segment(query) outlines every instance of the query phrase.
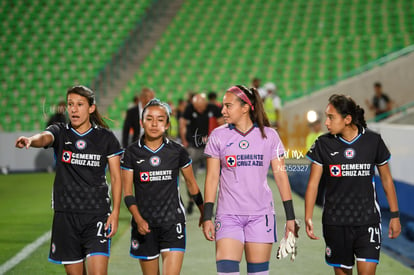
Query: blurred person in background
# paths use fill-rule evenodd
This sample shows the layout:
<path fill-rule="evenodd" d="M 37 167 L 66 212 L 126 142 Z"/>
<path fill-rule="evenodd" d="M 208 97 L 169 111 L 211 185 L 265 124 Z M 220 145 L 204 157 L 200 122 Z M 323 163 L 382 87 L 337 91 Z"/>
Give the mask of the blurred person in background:
<path fill-rule="evenodd" d="M 264 98 L 263 97 L 265 111 L 268 117 L 271 126 L 277 128 L 279 127 L 280 115 L 280 113 L 282 106 L 281 98 L 278 96 L 277 92 L 277 88 L 275 84 L 271 82 L 269 82 L 264 85 L 263 89 L 265 90 L 266 94 Z"/>
<path fill-rule="evenodd" d="M 65 123 L 67 122 L 66 111 L 66 102 L 64 101 L 60 101 L 57 106 L 56 112 L 50 117 L 46 125 L 47 126 L 57 123 Z"/>
<path fill-rule="evenodd" d="M 318 112 L 312 110 L 307 113 L 307 118 L 309 129 L 310 130 L 307 136 L 306 137 L 306 149 L 309 150 L 318 137 L 325 133 L 322 131 L 321 116 Z"/>
<path fill-rule="evenodd" d="M 131 142 L 138 140 L 140 131 L 139 116 L 140 109 L 139 108 L 139 97 L 134 95 L 133 100 L 133 106 L 129 108 L 126 112 L 126 114 L 122 130 L 122 145 L 125 149 Z"/>
<path fill-rule="evenodd" d="M 266 91 L 261 86 L 261 79 L 258 77 L 254 77 L 252 80 L 251 86 L 257 90 L 261 98 L 264 99 L 266 95 Z"/>
<path fill-rule="evenodd" d="M 145 87 L 141 90 L 139 97 L 135 96 L 133 100 L 133 106 L 127 110 L 126 115 L 123 126 L 122 133 L 122 146 L 125 148 L 133 142 L 137 141 L 142 134 L 142 130 L 139 123 L 141 116 L 141 111 L 148 102 L 155 97 L 155 92 L 151 88 Z M 130 134 L 132 136 L 130 139 Z"/>
<path fill-rule="evenodd" d="M 179 132 L 182 144 L 188 151 L 191 157 L 194 174 L 197 178 L 198 169 L 202 163 L 205 167 L 205 161 L 204 150 L 212 123 L 219 125 L 223 125 L 223 120 L 220 108 L 214 104 L 208 103 L 205 93 L 193 95 L 191 104 L 188 104 L 182 116 L 179 121 Z M 187 209 L 188 213 L 192 214 L 194 202 L 190 199 Z"/>
<path fill-rule="evenodd" d="M 217 106 L 221 109 L 222 105 L 220 101 L 217 98 L 217 93 L 213 91 L 210 91 L 207 96 L 208 98 L 208 102 L 211 104 L 213 104 Z"/>
<path fill-rule="evenodd" d="M 379 82 L 375 82 L 374 85 L 374 91 L 375 93 L 370 102 L 367 98 L 366 103 L 369 109 L 375 112 L 375 116 L 377 116 L 387 112 L 391 111 L 392 107 L 392 101 L 389 97 L 388 95 L 383 92 L 382 84 Z"/>

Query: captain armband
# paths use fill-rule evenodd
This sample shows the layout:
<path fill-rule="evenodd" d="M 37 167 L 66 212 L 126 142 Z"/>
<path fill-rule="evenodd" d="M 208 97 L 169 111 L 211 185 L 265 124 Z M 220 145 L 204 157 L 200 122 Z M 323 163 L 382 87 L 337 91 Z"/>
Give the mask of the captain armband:
<path fill-rule="evenodd" d="M 295 220 L 295 215 L 294 211 L 293 202 L 292 200 L 286 200 L 288 201 L 283 201 L 284 211 L 285 209 L 286 220 Z"/>
<path fill-rule="evenodd" d="M 204 205 L 203 221 L 207 221 L 212 219 L 213 213 L 214 203 L 210 202 L 206 202 Z"/>
<path fill-rule="evenodd" d="M 191 197 L 197 206 L 199 206 L 203 204 L 203 200 L 201 192 L 196 193 L 198 194 L 192 195 L 191 196 Z"/>
<path fill-rule="evenodd" d="M 136 205 L 137 205 L 136 200 L 136 198 L 134 196 L 130 195 L 129 196 L 125 196 L 124 198 L 124 202 L 128 209 L 131 207 L 129 206 Z"/>

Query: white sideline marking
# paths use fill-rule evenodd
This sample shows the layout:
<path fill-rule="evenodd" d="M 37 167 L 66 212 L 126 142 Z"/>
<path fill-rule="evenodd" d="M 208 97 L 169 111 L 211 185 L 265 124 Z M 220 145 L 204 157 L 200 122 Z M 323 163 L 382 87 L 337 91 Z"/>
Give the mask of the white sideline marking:
<path fill-rule="evenodd" d="M 48 231 L 33 242 L 24 247 L 23 249 L 12 258 L 10 259 L 0 266 L 0 275 L 4 274 L 25 259 L 38 248 L 43 244 L 50 239 L 51 233 L 51 231 Z"/>

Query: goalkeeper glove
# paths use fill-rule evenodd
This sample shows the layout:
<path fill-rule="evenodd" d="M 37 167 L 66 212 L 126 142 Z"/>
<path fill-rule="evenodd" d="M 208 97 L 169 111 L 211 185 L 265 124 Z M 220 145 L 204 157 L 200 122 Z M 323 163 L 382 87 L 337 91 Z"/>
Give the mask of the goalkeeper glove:
<path fill-rule="evenodd" d="M 291 261 L 294 261 L 296 257 L 297 253 L 296 238 L 294 235 L 298 236 L 298 232 L 300 228 L 299 221 L 295 219 L 295 235 L 293 233 L 289 231 L 288 234 L 288 238 L 284 237 L 280 242 L 276 257 L 278 259 L 284 258 L 291 254 Z M 286 224 L 285 227 L 286 229 Z"/>

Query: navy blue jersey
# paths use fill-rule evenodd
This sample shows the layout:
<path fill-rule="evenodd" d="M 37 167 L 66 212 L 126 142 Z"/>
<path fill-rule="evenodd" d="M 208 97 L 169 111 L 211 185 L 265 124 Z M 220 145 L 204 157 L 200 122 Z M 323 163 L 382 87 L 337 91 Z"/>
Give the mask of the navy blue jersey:
<path fill-rule="evenodd" d="M 51 146 L 54 148 L 56 160 L 56 173 L 53 191 L 53 208 L 57 211 L 102 214 L 110 212 L 111 203 L 106 176 L 106 170 L 109 158 L 123 153 L 122 149 L 118 140 L 110 130 L 98 126 L 94 126 L 89 130 L 81 135 L 68 124 L 59 123 L 47 127 L 46 130 L 54 136 L 54 140 Z"/>
<path fill-rule="evenodd" d="M 127 147 L 121 160 L 121 168 L 125 170 L 133 171 L 133 180 L 137 205 L 141 216 L 148 222 L 150 226 L 158 226 L 171 224 L 175 224 L 179 222 L 185 222 L 185 214 L 183 205 L 179 190 L 179 173 L 180 169 L 186 167 L 192 163 L 188 153 L 183 146 L 166 138 L 162 144 L 155 152 L 145 145 L 142 137 L 139 141 L 134 143 Z"/>
<path fill-rule="evenodd" d="M 328 133 L 321 136 L 316 140 L 307 154 L 307 157 L 313 162 L 319 165 L 323 166 L 323 174 L 321 178 L 326 184 L 326 190 L 322 223 L 332 225 L 349 225 L 354 226 L 380 223 L 380 211 L 378 202 L 376 198 L 376 194 L 374 178 L 374 167 L 386 164 L 390 158 L 390 153 L 384 143 L 380 135 L 367 129 L 362 129 L 359 134 L 353 141 L 349 142 L 337 135 L 333 135 Z"/>

